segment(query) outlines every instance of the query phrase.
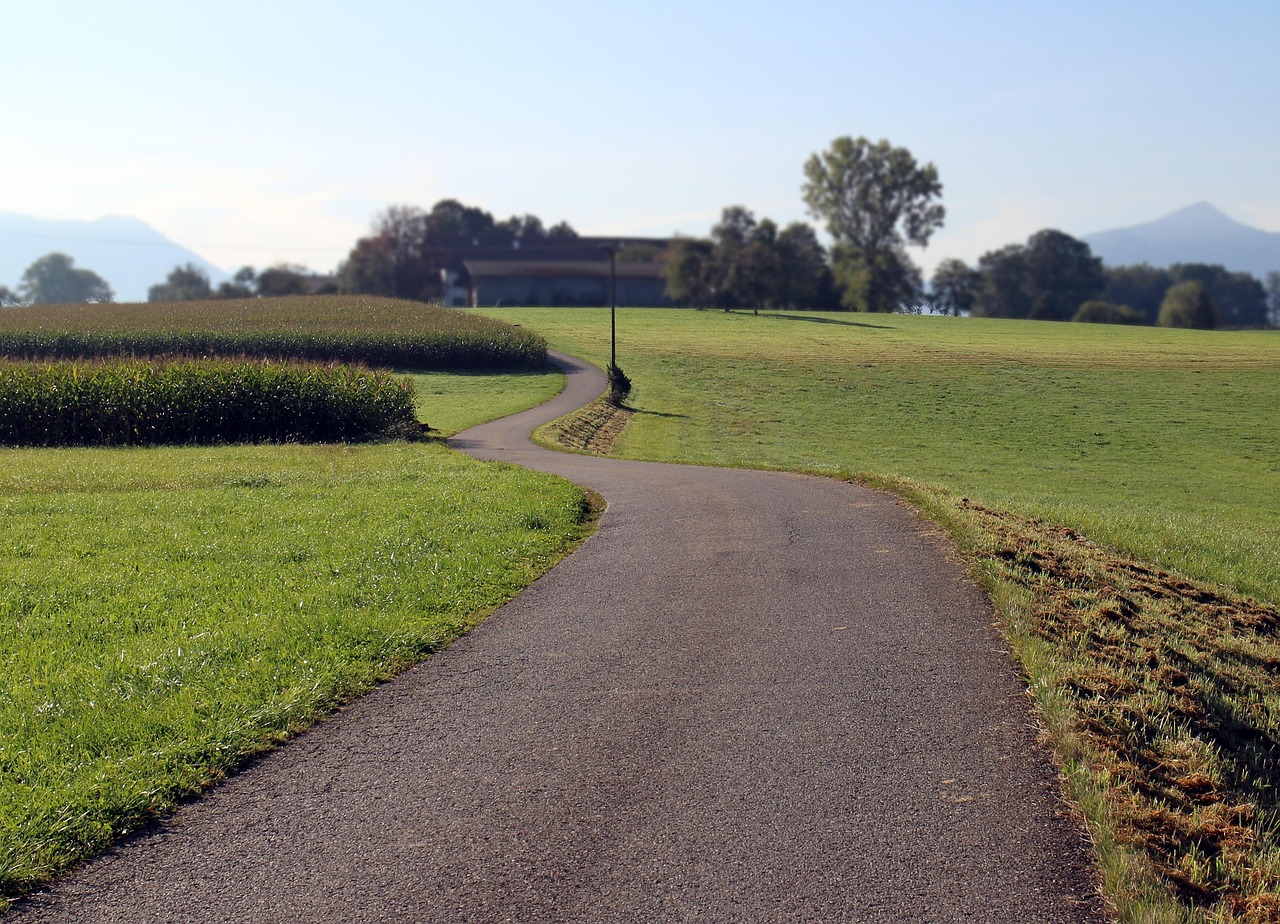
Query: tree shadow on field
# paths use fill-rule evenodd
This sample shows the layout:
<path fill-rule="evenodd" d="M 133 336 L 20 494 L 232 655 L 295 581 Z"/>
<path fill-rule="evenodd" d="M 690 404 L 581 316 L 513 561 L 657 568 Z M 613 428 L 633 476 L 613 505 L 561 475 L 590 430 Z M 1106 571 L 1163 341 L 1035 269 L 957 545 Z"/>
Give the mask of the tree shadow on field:
<path fill-rule="evenodd" d="M 811 317 L 771 312 L 762 312 L 760 316 L 785 320 L 859 327 L 873 329 L 894 329 L 889 326 L 856 321 L 849 321 L 823 317 Z"/>
<path fill-rule="evenodd" d="M 637 415 L 653 416 L 663 418 L 688 419 L 688 415 L 678 413 L 662 412 L 627 406 L 626 409 Z"/>

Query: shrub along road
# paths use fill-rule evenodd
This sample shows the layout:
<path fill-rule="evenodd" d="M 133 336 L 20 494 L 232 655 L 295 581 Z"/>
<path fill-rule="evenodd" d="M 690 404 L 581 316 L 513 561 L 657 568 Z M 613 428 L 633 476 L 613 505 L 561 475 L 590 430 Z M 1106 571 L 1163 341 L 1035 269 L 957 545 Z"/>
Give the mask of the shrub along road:
<path fill-rule="evenodd" d="M 455 436 L 459 449 L 564 475 L 603 494 L 610 504 L 597 532 L 581 549 L 465 638 L 234 777 L 211 794 L 19 907 L 14 921 L 908 921 L 1101 921 L 1088 846 L 1058 800 L 1056 774 L 1036 744 L 1029 707 L 985 602 L 929 524 L 888 496 L 827 479 L 784 474 L 639 463 L 547 452 L 527 441 L 530 429 L 600 395 L 604 376 L 587 365 L 559 356 L 571 375 L 567 390 L 547 405 Z"/>

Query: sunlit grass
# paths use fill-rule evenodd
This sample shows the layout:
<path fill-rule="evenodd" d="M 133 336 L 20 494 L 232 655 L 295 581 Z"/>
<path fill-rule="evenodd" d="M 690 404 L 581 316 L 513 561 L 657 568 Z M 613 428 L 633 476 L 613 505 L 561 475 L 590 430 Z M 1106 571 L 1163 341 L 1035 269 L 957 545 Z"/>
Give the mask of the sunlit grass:
<path fill-rule="evenodd" d="M 1054 519 L 1159 565 L 1280 602 L 1280 341 L 1278 332 L 1201 332 L 971 319 L 835 314 L 765 314 L 624 309 L 618 312 L 619 362 L 636 383 L 630 403 L 638 412 L 613 449 L 616 454 L 648 459 L 888 475 L 936 484 L 991 505 Z M 603 363 L 608 358 L 609 312 L 583 309 L 501 309 L 488 312 L 545 333 L 552 345 Z"/>
<path fill-rule="evenodd" d="M 472 462 L 436 444 L 394 443 L 374 446 L 304 445 L 145 449 L 0 450 L 0 753 L 0 902 L 40 882 L 223 774 L 246 756 L 269 746 L 361 690 L 450 641 L 542 573 L 585 533 L 585 506 L 581 491 L 561 480 L 507 466 Z M 452 429 L 495 416 L 486 399 L 512 410 L 538 402 L 562 380 L 554 374 L 509 377 L 482 385 L 470 377 L 433 376 L 426 401 Z M 452 407 L 450 381 L 467 397 Z"/>
<path fill-rule="evenodd" d="M 564 375 L 557 371 L 515 373 L 414 373 L 409 376 L 415 384 L 418 417 L 441 435 L 448 436 L 475 424 L 509 415 L 549 400 L 564 387 Z"/>

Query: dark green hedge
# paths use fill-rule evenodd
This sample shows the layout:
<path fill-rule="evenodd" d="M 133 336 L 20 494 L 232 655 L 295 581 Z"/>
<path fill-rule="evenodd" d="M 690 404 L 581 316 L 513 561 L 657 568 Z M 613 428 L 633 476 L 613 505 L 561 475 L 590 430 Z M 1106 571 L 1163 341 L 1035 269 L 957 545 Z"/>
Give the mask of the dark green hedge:
<path fill-rule="evenodd" d="M 0 444 L 14 446 L 68 446 L 360 441 L 414 436 L 422 431 L 415 414 L 413 385 L 409 380 L 350 366 L 212 359 L 153 362 L 130 360 L 42 363 L 0 363 Z"/>

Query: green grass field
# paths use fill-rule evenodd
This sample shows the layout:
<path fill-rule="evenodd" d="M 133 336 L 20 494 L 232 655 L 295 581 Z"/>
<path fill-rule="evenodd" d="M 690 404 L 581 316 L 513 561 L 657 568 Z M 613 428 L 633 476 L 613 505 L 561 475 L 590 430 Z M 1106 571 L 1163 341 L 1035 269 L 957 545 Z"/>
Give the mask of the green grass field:
<path fill-rule="evenodd" d="M 414 373 L 409 375 L 416 388 L 418 418 L 443 436 L 449 436 L 476 423 L 509 415 L 548 400 L 560 391 L 564 382 L 563 374 L 555 371 L 513 373 Z"/>
<path fill-rule="evenodd" d="M 432 442 L 383 444 L 0 450 L 0 756 L 0 905 L 206 785 L 250 755 L 305 726 L 337 704 L 456 637 L 558 560 L 589 529 L 581 491 L 561 480 L 508 466 L 476 463 Z M 552 373 L 497 377 L 428 375 L 421 401 L 438 428 L 452 430 L 537 402 L 560 387 L 561 376 Z"/>
<path fill-rule="evenodd" d="M 631 421 L 612 445 L 613 454 L 649 459 L 806 470 L 858 480 L 899 493 L 948 529 L 992 601 L 1042 717 L 1046 737 L 1096 845 L 1104 891 L 1123 923 L 1280 921 L 1280 639 L 1280 332 L 1217 333 L 923 317 L 620 310 L 619 362 L 636 384 Z M 491 312 L 544 333 L 554 347 L 606 362 L 608 311 L 510 309 Z"/>
<path fill-rule="evenodd" d="M 615 454 L 645 459 L 893 476 L 936 484 L 985 504 L 1052 519 L 1145 560 L 1276 602 L 1280 601 L 1280 332 L 1202 332 L 934 317 L 799 313 L 767 314 L 622 309 L 618 315 L 619 362 L 636 384 L 630 403 L 638 412 L 614 448 Z M 604 364 L 608 358 L 609 312 L 596 310 L 500 309 L 488 313 L 542 332 L 553 346 Z"/>

